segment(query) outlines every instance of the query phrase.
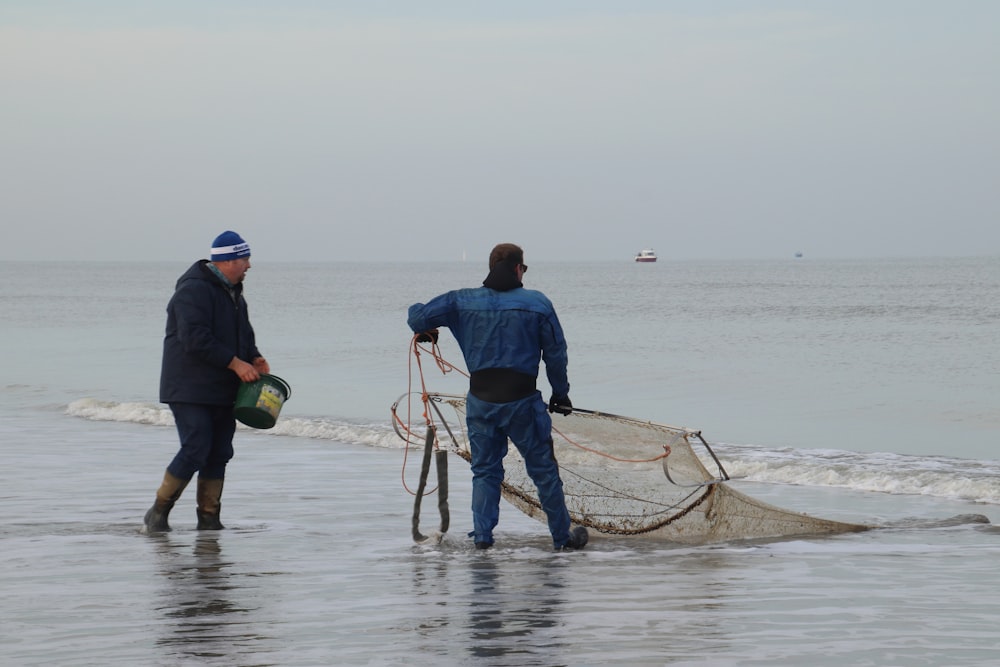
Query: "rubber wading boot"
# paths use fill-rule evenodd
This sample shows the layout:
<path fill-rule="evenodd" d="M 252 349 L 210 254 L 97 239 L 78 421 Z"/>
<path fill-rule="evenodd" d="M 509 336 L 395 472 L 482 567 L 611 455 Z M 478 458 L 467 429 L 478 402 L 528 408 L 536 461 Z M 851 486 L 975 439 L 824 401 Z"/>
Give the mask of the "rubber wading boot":
<path fill-rule="evenodd" d="M 577 526 L 571 530 L 569 540 L 561 547 L 556 550 L 559 551 L 570 551 L 583 549 L 589 541 L 589 535 L 587 529 L 582 526 Z"/>
<path fill-rule="evenodd" d="M 197 530 L 220 530 L 225 529 L 220 520 L 221 501 L 224 479 L 203 479 L 199 477 L 197 484 Z"/>
<path fill-rule="evenodd" d="M 167 470 L 164 474 L 164 479 L 156 493 L 156 498 L 152 506 L 145 515 L 143 532 L 149 534 L 161 532 L 169 532 L 171 529 L 168 523 L 168 516 L 175 503 L 179 498 L 190 480 L 183 480 L 175 477 Z"/>

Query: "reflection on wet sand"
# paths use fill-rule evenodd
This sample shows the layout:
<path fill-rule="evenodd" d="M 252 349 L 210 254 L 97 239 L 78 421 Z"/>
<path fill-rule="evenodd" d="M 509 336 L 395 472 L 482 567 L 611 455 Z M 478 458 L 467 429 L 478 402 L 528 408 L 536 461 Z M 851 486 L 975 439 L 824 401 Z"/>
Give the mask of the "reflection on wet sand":
<path fill-rule="evenodd" d="M 247 617 L 258 609 L 238 601 L 240 589 L 233 563 L 223 558 L 220 532 L 200 532 L 194 539 L 194 543 L 177 541 L 168 535 L 155 536 L 158 555 L 158 565 L 164 584 L 153 612 L 173 621 L 162 626 L 167 634 L 157 639 L 157 646 L 167 648 L 180 659 L 184 657 L 203 658 L 255 653 L 267 639 L 256 631 L 259 624 Z M 259 653 L 252 664 L 258 665 L 269 664 L 260 661 Z"/>
<path fill-rule="evenodd" d="M 464 553 L 461 557 L 418 562 L 414 571 L 414 593 L 422 598 L 422 607 L 435 609 L 434 613 L 423 619 L 417 630 L 428 642 L 427 649 L 438 654 L 442 648 L 464 644 L 466 652 L 477 661 L 488 658 L 488 664 L 500 666 L 560 665 L 566 644 L 563 611 L 565 584 L 563 580 L 563 564 L 556 559 L 539 561 L 507 561 L 499 551 L 490 554 L 474 553 L 467 560 Z"/>
<path fill-rule="evenodd" d="M 563 664 L 558 657 L 563 654 L 564 643 L 559 633 L 562 623 L 560 608 L 564 602 L 562 572 L 559 563 L 542 561 L 527 569 L 516 563 L 502 562 L 502 571 L 493 557 L 477 559 L 470 564 L 472 589 L 468 605 L 470 638 L 469 653 L 475 658 L 490 658 L 493 665 L 498 663 L 491 659 L 508 658 L 503 664 L 530 665 L 552 665 Z"/>

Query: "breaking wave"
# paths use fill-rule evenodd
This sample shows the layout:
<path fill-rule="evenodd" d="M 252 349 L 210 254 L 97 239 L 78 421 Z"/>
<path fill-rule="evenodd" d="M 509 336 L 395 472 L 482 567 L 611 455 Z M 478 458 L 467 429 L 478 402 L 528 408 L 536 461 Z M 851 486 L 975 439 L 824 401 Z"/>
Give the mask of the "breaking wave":
<path fill-rule="evenodd" d="M 939 456 L 914 456 L 889 453 L 867 453 L 837 450 L 783 448 L 771 450 L 759 446 L 719 445 L 714 448 L 731 476 L 764 483 L 830 487 L 900 495 L 922 495 L 982 503 L 1000 504 L 1000 462 L 962 459 Z"/>
<path fill-rule="evenodd" d="M 266 430 L 257 430 L 237 424 L 239 430 L 262 437 L 287 436 L 388 448 L 401 448 L 405 445 L 387 420 L 385 424 L 352 423 L 325 418 L 307 418 L 282 416 L 273 428 Z M 95 421 L 108 421 L 159 426 L 174 426 L 173 416 L 168 407 L 158 404 L 107 401 L 90 398 L 85 398 L 71 402 L 66 411 L 69 415 Z"/>
<path fill-rule="evenodd" d="M 774 449 L 753 445 L 711 443 L 730 476 L 752 482 L 838 488 L 898 495 L 920 495 L 1000 505 L 1000 461 L 963 459 L 935 456 L 912 456 L 889 453 L 869 453 L 835 450 L 781 448 Z M 402 450 L 404 443 L 394 430 L 387 415 L 385 423 L 357 423 L 327 418 L 282 417 L 272 429 L 261 431 L 238 425 L 240 429 L 261 437 L 295 437 Z M 95 421 L 110 421 L 160 426 L 173 426 L 173 418 L 170 409 L 160 404 L 107 401 L 84 397 L 69 404 L 66 411 L 69 415 Z"/>

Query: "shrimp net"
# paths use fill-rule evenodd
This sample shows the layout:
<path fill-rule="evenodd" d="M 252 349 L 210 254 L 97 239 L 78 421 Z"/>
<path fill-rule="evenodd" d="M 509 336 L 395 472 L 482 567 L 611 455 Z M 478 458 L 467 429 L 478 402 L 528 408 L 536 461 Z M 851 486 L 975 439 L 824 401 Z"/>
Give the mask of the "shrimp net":
<path fill-rule="evenodd" d="M 570 416 L 553 416 L 553 445 L 563 483 L 566 503 L 574 523 L 608 535 L 645 535 L 682 543 L 699 543 L 864 531 L 868 526 L 828 520 L 779 508 L 736 491 L 727 484 L 729 476 L 700 431 L 588 410 L 574 410 Z M 438 444 L 471 462 L 471 455 L 465 427 L 465 398 L 458 395 L 428 394 L 428 413 L 433 412 L 442 427 L 436 429 Z M 515 446 L 511 446 L 504 463 L 503 497 L 522 512 L 542 522 L 546 520 L 534 485 Z"/>

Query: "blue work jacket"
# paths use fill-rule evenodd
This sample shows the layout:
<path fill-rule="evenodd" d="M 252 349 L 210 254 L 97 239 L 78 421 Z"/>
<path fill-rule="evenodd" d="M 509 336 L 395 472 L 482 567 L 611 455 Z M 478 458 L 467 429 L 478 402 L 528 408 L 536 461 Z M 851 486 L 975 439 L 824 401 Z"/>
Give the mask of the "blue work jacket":
<path fill-rule="evenodd" d="M 412 331 L 418 333 L 444 326 L 451 330 L 461 348 L 469 372 L 495 368 L 509 369 L 537 378 L 540 360 L 545 362 L 547 378 L 554 396 L 569 396 L 567 344 L 553 305 L 543 293 L 521 287 L 504 291 L 479 287 L 454 290 L 441 295 L 424 304 L 418 303 L 411 306 L 408 312 L 408 324 Z"/>

